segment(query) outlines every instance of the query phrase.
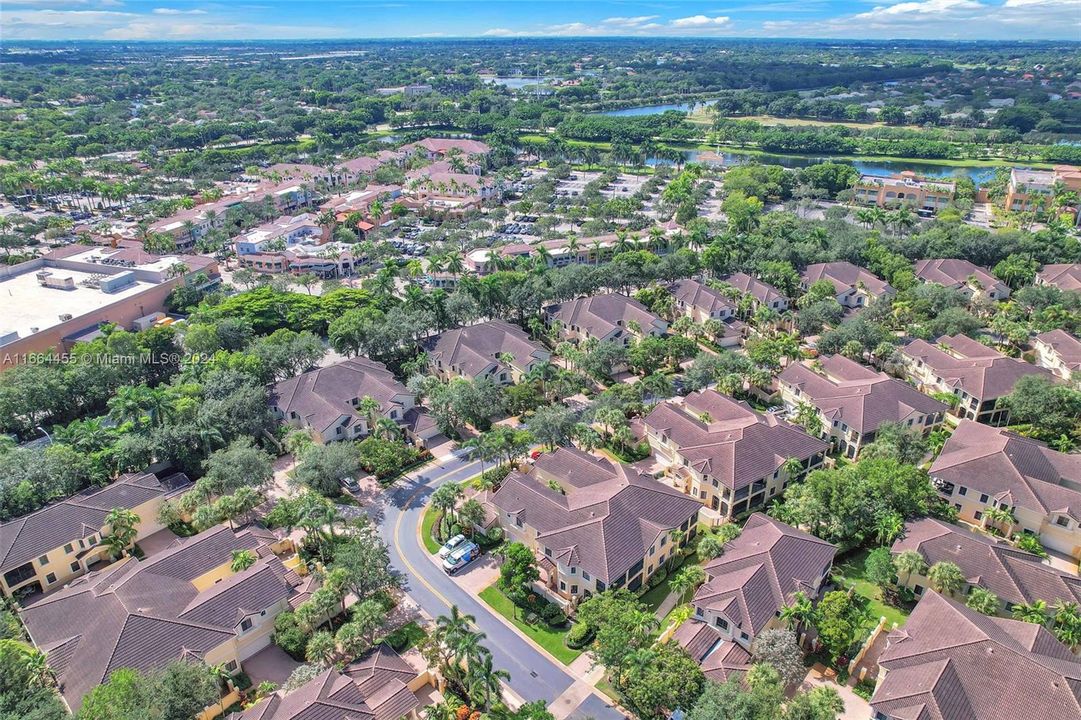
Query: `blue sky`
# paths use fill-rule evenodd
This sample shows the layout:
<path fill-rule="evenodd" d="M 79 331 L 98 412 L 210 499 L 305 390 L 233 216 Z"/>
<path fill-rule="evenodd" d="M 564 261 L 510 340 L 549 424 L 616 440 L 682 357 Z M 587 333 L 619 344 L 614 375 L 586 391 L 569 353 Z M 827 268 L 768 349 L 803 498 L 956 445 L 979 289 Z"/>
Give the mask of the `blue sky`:
<path fill-rule="evenodd" d="M 238 0 L 229 3 L 194 0 L 0 0 L 0 39 L 77 39 L 144 40 L 424 37 L 607 36 L 669 37 L 673 36 L 975 39 L 1081 39 L 1081 0 L 776 0 L 751 1 L 735 0 L 654 2 L 625 0 L 469 0 Z"/>

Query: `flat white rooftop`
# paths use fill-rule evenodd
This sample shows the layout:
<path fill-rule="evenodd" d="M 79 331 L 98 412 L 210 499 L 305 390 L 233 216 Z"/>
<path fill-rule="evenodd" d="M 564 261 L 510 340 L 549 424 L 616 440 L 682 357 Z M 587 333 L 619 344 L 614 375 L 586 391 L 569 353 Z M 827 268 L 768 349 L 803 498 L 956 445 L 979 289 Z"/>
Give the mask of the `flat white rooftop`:
<path fill-rule="evenodd" d="M 0 333 L 16 331 L 21 339 L 32 335 L 31 327 L 41 330 L 61 324 L 60 314 L 68 314 L 78 317 L 120 301 L 154 287 L 151 283 L 137 281 L 111 293 L 104 292 L 97 288 L 84 286 L 83 282 L 97 276 L 91 273 L 59 268 L 41 268 L 50 272 L 54 278 L 72 277 L 76 288 L 69 290 L 41 286 L 33 270 L 0 280 Z"/>

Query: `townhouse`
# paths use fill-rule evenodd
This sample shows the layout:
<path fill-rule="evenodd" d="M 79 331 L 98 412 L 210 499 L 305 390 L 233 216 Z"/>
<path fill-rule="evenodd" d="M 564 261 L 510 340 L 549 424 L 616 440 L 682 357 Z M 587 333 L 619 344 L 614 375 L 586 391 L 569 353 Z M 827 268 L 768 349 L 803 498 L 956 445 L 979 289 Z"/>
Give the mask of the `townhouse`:
<path fill-rule="evenodd" d="M 1055 287 L 1063 291 L 1081 292 L 1081 263 L 1074 263 L 1070 264 L 1051 264 L 1043 266 L 1036 276 L 1034 284 Z"/>
<path fill-rule="evenodd" d="M 782 399 L 791 416 L 805 402 L 818 410 L 824 437 L 849 458 L 854 458 L 864 446 L 874 441 L 877 432 L 884 423 L 898 423 L 926 434 L 941 425 L 949 408 L 945 404 L 925 395 L 907 383 L 872 369 L 841 355 L 821 356 L 813 364 L 793 363 L 787 366 L 778 378 Z"/>
<path fill-rule="evenodd" d="M 595 265 L 610 261 L 617 251 L 623 249 L 647 250 L 656 254 L 666 254 L 670 248 L 670 240 L 667 235 L 622 236 L 613 233 L 585 238 L 564 238 L 527 243 L 512 243 L 494 248 L 477 248 L 465 254 L 463 260 L 467 269 L 479 275 L 489 274 L 498 267 L 497 260 L 513 260 L 517 258 L 530 258 L 535 260 L 543 257 L 547 267 L 565 267 L 572 264 Z"/>
<path fill-rule="evenodd" d="M 32 513 L 0 524 L 0 594 L 12 597 L 18 594 L 51 591 L 109 561 L 109 550 L 101 542 L 110 529 L 104 520 L 112 509 L 125 509 L 134 512 L 137 517 L 135 543 L 164 528 L 158 519 L 158 511 L 164 501 L 184 491 L 189 485 L 188 478 L 181 473 L 160 477 L 144 472 L 126 474 L 104 488 L 92 488 Z"/>
<path fill-rule="evenodd" d="M 890 632 L 878 661 L 880 676 L 870 703 L 875 720 L 1010 720 L 1081 717 L 1081 662 L 1043 626 L 1008 619 L 987 617 L 933 591 L 928 591 L 902 627 Z"/>
<path fill-rule="evenodd" d="M 960 417 L 996 425 L 1008 424 L 1009 409 L 996 407 L 999 398 L 1009 395 L 1020 378 L 1029 375 L 1052 376 L 1049 370 L 1007 356 L 969 337 L 960 335 L 939 337 L 935 344 L 919 339 L 910 342 L 900 350 L 906 375 L 925 392 L 949 393 L 959 397 L 959 403 L 956 412 Z"/>
<path fill-rule="evenodd" d="M 417 406 L 415 396 L 381 363 L 357 356 L 326 367 L 314 369 L 270 386 L 269 404 L 275 416 L 291 426 L 308 430 L 322 443 L 363 438 L 370 434 L 372 418 L 360 408 L 361 401 L 368 396 L 379 404 L 378 416 L 387 418 L 403 429 L 410 440 L 421 447 L 439 434 L 434 422 L 423 409 Z"/>
<path fill-rule="evenodd" d="M 895 291 L 890 285 L 867 270 L 848 262 L 821 263 L 808 266 L 801 275 L 801 287 L 805 292 L 814 282 L 827 281 L 833 285 L 838 303 L 847 308 L 860 308 L 881 297 L 894 295 Z"/>
<path fill-rule="evenodd" d="M 629 345 L 632 337 L 661 336 L 667 331 L 668 323 L 650 311 L 638 301 L 618 293 L 609 293 L 575 299 L 545 307 L 543 311 L 547 325 L 558 329 L 558 334 L 568 340 L 575 342 L 594 340 L 601 342 L 609 341 Z"/>
<path fill-rule="evenodd" d="M 273 221 L 258 226 L 234 238 L 234 248 L 238 256 L 262 253 L 269 248 L 279 247 L 283 249 L 307 242 L 321 243 L 325 235 L 324 229 L 320 226 L 314 214 L 304 213 L 296 216 L 282 216 Z"/>
<path fill-rule="evenodd" d="M 906 551 L 918 552 L 928 568 L 939 562 L 949 562 L 959 566 L 966 579 L 965 587 L 958 593 L 959 598 L 967 595 L 973 587 L 981 587 L 994 593 L 1000 600 L 1000 614 L 1009 615 L 1015 605 L 1030 605 L 1041 599 L 1051 607 L 1058 603 L 1081 603 L 1081 579 L 1077 575 L 1061 571 L 1043 563 L 1040 557 L 1020 550 L 983 534 L 933 518 L 926 518 L 906 523 L 904 534 L 892 544 L 891 551 L 894 556 Z M 930 585 L 926 574 L 899 575 L 898 581 L 920 597 Z"/>
<path fill-rule="evenodd" d="M 1050 211 L 1056 187 L 1061 187 L 1065 190 L 1075 192 L 1081 191 L 1081 169 L 1065 165 L 1060 165 L 1049 171 L 1012 167 L 1004 205 L 1008 210 L 1016 212 L 1028 212 L 1038 210 Z"/>
<path fill-rule="evenodd" d="M 699 664 L 701 670 L 706 679 L 719 683 L 723 683 L 735 677 L 740 677 L 750 669 L 753 663 L 751 653 L 741 645 L 725 637 L 718 628 L 701 619 L 692 617 L 684 621 L 673 634 L 671 640 L 682 647 L 692 659 Z"/>
<path fill-rule="evenodd" d="M 531 340 L 520 328 L 503 320 L 494 320 L 447 331 L 426 339 L 423 343 L 431 371 L 444 378 L 461 377 L 473 379 L 487 378 L 504 385 L 519 382 L 536 367 L 550 361 L 551 354 L 544 346 Z"/>
<path fill-rule="evenodd" d="M 19 611 L 32 643 L 43 653 L 57 680 L 58 689 L 70 709 L 77 712 L 86 693 L 105 681 L 114 670 L 128 667 L 147 672 L 184 657 L 223 667 L 233 674 L 241 670 L 243 661 L 270 644 L 275 616 L 289 609 L 302 580 L 274 553 L 291 551 L 292 544 L 256 527 L 235 532 L 223 526 L 178 541 L 174 546 L 143 561 L 130 557 L 79 579 Z M 232 570 L 232 551 L 247 550 L 258 556 L 255 563 L 239 573 Z"/>
<path fill-rule="evenodd" d="M 984 514 L 991 506 L 1011 512 L 1015 521 L 999 529 L 1006 534 L 1021 532 L 1037 536 L 1045 547 L 1081 559 L 1081 456 L 1056 452 L 1042 443 L 1004 430 L 966 420 L 962 421 L 930 468 L 929 473 L 940 495 L 953 505 L 962 520 L 979 524 L 984 522 Z"/>
<path fill-rule="evenodd" d="M 951 181 L 921 178 L 911 170 L 887 176 L 881 176 L 862 174 L 853 187 L 854 199 L 859 203 L 876 205 L 884 208 L 895 207 L 903 205 L 912 207 L 918 210 L 933 213 L 948 206 L 956 193 L 956 184 Z"/>
<path fill-rule="evenodd" d="M 721 281 L 729 285 L 742 294 L 752 298 L 755 309 L 759 307 L 767 307 L 779 313 L 783 312 L 789 308 L 790 300 L 779 290 L 773 286 L 745 273 L 739 272 L 722 278 Z"/>
<path fill-rule="evenodd" d="M 789 482 L 822 463 L 829 445 L 771 413 L 759 414 L 747 405 L 712 390 L 705 390 L 658 404 L 643 421 L 646 437 L 664 470 L 664 480 L 677 489 L 696 499 L 708 508 L 704 517 L 713 522 L 734 518 L 761 507 L 782 492 Z"/>
<path fill-rule="evenodd" d="M 669 288 L 674 299 L 674 310 L 679 314 L 688 317 L 697 323 L 702 323 L 708 320 L 715 320 L 724 324 L 724 332 L 717 343 L 723 347 L 736 346 L 749 332 L 749 327 L 736 318 L 737 306 L 733 301 L 718 290 L 693 279 L 685 279 L 673 283 Z"/>
<path fill-rule="evenodd" d="M 1061 329 L 1056 329 L 1037 335 L 1033 342 L 1036 364 L 1051 371 L 1056 376 L 1068 381 L 1073 379 L 1074 374 L 1081 370 L 1081 340 Z"/>
<path fill-rule="evenodd" d="M 708 625 L 723 639 L 749 650 L 756 636 L 764 630 L 783 627 L 780 611 L 792 602 L 798 591 L 813 601 L 817 599 L 823 583 L 831 570 L 836 548 L 831 544 L 761 513 L 754 513 L 748 518 L 740 535 L 725 545 L 723 553 L 705 565 L 707 580 L 695 593 L 691 602 L 694 619 Z"/>
<path fill-rule="evenodd" d="M 489 510 L 512 540 L 524 543 L 537 553 L 545 584 L 553 592 L 568 600 L 577 600 L 589 594 L 625 587 L 633 591 L 648 583 L 651 576 L 696 536 L 699 503 L 626 465 L 594 456 L 575 448 L 564 447 L 538 457 L 534 464 L 512 472 L 486 500 Z"/>
<path fill-rule="evenodd" d="M 475 156 L 483 157 L 489 154 L 491 150 L 487 144 L 477 140 L 457 138 L 428 138 L 400 146 L 399 151 L 405 153 L 421 152 L 430 161 L 435 161 L 451 155 L 458 154 L 466 157 Z"/>
<path fill-rule="evenodd" d="M 1010 295 L 1010 287 L 996 278 L 985 268 L 981 268 L 966 260 L 956 259 L 926 259 L 915 262 L 915 276 L 924 282 L 935 283 L 959 291 L 970 297 L 977 295 L 993 300 L 1006 300 Z"/>
<path fill-rule="evenodd" d="M 418 671 L 386 644 L 380 644 L 357 660 L 341 669 L 330 668 L 290 693 L 275 693 L 259 701 L 237 716 L 237 720 L 382 720 L 418 719 L 417 709 L 422 705 L 417 693 L 426 683 L 425 679 Z"/>

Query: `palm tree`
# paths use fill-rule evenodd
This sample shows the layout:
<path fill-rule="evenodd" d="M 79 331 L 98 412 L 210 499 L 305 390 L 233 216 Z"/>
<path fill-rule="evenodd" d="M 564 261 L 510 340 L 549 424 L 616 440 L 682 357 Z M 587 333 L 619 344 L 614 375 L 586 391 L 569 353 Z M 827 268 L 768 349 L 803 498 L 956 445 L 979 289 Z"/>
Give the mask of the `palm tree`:
<path fill-rule="evenodd" d="M 693 564 L 681 569 L 670 579 L 670 587 L 672 591 L 677 593 L 680 605 L 684 602 L 688 591 L 692 591 L 700 585 L 706 580 L 706 575 L 704 570 L 701 565 Z"/>
<path fill-rule="evenodd" d="M 1053 632 L 1060 642 L 1074 650 L 1081 642 L 1081 611 L 1076 603 L 1059 601 L 1055 607 L 1055 614 L 1053 620 Z"/>
<path fill-rule="evenodd" d="M 986 615 L 992 616 L 998 613 L 1000 602 L 999 597 L 989 590 L 980 586 L 975 586 L 972 589 L 966 601 L 967 607 Z"/>
<path fill-rule="evenodd" d="M 237 573 L 242 572 L 250 567 L 256 562 L 257 558 L 255 554 L 251 551 L 246 549 L 232 550 L 231 555 L 232 559 L 230 568 L 232 572 Z"/>
<path fill-rule="evenodd" d="M 494 667 L 492 654 L 486 650 L 471 660 L 468 670 L 470 694 L 474 702 L 480 704 L 484 711 L 488 712 L 491 708 L 493 696 L 498 700 L 502 698 L 502 690 L 501 681 L 510 681 L 510 676 L 509 672 Z"/>
<path fill-rule="evenodd" d="M 897 572 L 905 574 L 905 581 L 906 585 L 910 581 L 913 574 L 920 575 L 924 575 L 928 572 L 926 562 L 921 554 L 914 550 L 905 550 L 895 557 L 893 562 Z"/>
<path fill-rule="evenodd" d="M 904 529 L 904 518 L 898 512 L 885 512 L 878 515 L 875 522 L 875 535 L 877 542 L 881 545 L 889 545 L 903 533 Z"/>
<path fill-rule="evenodd" d="M 1046 624 L 1050 620 L 1047 604 L 1044 600 L 1036 600 L 1030 604 L 1020 604 L 1013 607 L 1012 614 L 1013 618 L 1022 621 L 1040 625 Z"/>
<path fill-rule="evenodd" d="M 933 564 L 928 571 L 928 578 L 931 586 L 938 592 L 953 595 L 961 590 L 965 582 L 965 577 L 959 566 L 949 561 L 940 561 Z"/>
<path fill-rule="evenodd" d="M 779 618 L 798 634 L 803 626 L 813 621 L 814 609 L 812 602 L 803 591 L 797 591 L 793 595 L 790 603 L 781 609 Z"/>
<path fill-rule="evenodd" d="M 105 523 L 109 528 L 108 533 L 103 535 L 102 542 L 108 548 L 112 557 L 119 558 L 133 543 L 137 535 L 137 526 L 141 520 L 140 516 L 132 510 L 125 508 L 112 508 L 105 517 Z"/>
<path fill-rule="evenodd" d="M 1010 535 L 1014 525 L 1017 521 L 1011 510 L 1004 507 L 991 506 L 985 509 L 983 514 L 982 523 L 984 528 L 991 527 L 1001 530 L 1005 528 L 1003 531 L 1006 536 Z"/>

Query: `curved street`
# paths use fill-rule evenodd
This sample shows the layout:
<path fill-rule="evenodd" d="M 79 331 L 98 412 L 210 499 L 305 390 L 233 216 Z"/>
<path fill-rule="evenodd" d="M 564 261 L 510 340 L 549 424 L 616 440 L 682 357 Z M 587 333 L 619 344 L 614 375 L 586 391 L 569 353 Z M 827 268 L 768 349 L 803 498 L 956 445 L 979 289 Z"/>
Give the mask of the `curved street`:
<path fill-rule="evenodd" d="M 547 705 L 562 695 L 576 681 L 565 668 L 542 653 L 494 614 L 483 601 L 467 592 L 436 566 L 419 540 L 419 530 L 426 501 L 435 488 L 447 481 L 459 482 L 480 473 L 480 462 L 456 457 L 423 468 L 409 475 L 382 495 L 383 501 L 377 517 L 382 537 L 389 546 L 392 565 L 405 577 L 407 593 L 432 617 L 448 614 L 452 605 L 457 605 L 460 611 L 475 617 L 477 628 L 486 635 L 485 645 L 492 651 L 496 666 L 510 672 L 509 687 L 524 701 L 543 700 Z M 602 720 L 621 720 L 624 716 L 595 694 L 589 694 L 569 717 Z"/>

